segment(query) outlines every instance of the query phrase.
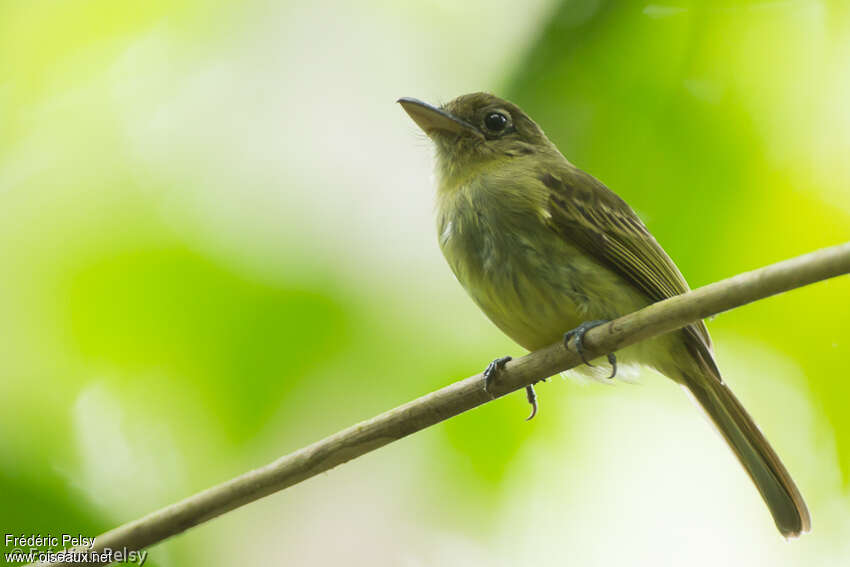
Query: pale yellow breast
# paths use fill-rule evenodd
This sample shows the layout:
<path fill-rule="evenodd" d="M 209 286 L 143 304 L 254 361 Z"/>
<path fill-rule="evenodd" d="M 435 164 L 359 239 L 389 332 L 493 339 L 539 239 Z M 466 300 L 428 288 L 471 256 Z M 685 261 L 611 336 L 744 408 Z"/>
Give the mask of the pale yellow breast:
<path fill-rule="evenodd" d="M 548 211 L 539 195 L 531 195 L 517 199 L 515 190 L 502 178 L 495 187 L 484 178 L 440 199 L 438 210 L 438 229 L 440 246 L 456 277 L 479 307 L 505 333 L 523 347 L 533 350 L 560 340 L 565 332 L 588 320 L 610 319 L 645 305 L 647 300 L 613 272 L 584 254 L 581 250 L 555 233 L 545 222 Z"/>

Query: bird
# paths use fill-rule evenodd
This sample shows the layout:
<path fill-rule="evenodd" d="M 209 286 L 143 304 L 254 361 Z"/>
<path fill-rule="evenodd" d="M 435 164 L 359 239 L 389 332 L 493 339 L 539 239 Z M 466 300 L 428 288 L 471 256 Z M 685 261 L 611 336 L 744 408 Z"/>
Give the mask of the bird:
<path fill-rule="evenodd" d="M 483 313 L 514 342 L 532 351 L 562 340 L 568 349 L 570 342 L 584 360 L 581 337 L 592 327 L 690 290 L 681 272 L 630 206 L 600 181 L 571 163 L 519 106 L 489 93 L 477 92 L 458 97 L 438 107 L 408 96 L 397 101 L 436 147 L 436 208 L 438 244 L 454 275 Z M 704 321 L 695 322 L 680 330 L 643 341 L 608 356 L 614 377 L 618 363 L 651 367 L 685 388 L 704 410 L 752 480 L 768 508 L 780 533 L 787 539 L 811 530 L 810 514 L 797 486 L 762 432 L 722 378 L 714 357 L 712 341 Z M 484 372 L 488 384 L 511 357 L 495 359 Z M 526 389 L 534 417 L 538 406 L 532 385 Z"/>

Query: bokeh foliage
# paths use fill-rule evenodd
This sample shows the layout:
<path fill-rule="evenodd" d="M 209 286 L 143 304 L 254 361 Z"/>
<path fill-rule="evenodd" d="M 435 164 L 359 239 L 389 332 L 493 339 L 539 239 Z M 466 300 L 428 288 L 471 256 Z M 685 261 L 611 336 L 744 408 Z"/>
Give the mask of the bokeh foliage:
<path fill-rule="evenodd" d="M 87 1 L 0 4 L 0 495 L 0 526 L 16 533 L 98 533 L 483 367 L 494 355 L 521 354 L 463 298 L 443 264 L 418 261 L 427 255 L 412 249 L 393 258 L 378 243 L 397 238 L 388 219 L 403 214 L 404 192 L 370 203 L 380 214 L 368 216 L 356 207 L 359 182 L 346 157 L 367 147 L 364 167 L 407 186 L 411 172 L 376 160 L 411 132 L 402 129 L 394 139 L 377 125 L 407 120 L 390 102 L 409 85 L 381 82 L 387 70 L 362 57 L 354 80 L 330 57 L 322 63 L 351 93 L 295 108 L 264 107 L 258 120 L 244 107 L 300 89 L 316 98 L 328 92 L 321 70 L 307 65 L 275 87 L 278 61 L 305 57 L 288 44 L 253 45 L 254 36 L 286 36 L 265 24 L 265 3 Z M 504 56 L 513 63 L 480 89 L 501 93 L 527 109 L 573 162 L 601 179 L 634 206 L 694 286 L 850 238 L 850 70 L 850 12 L 842 2 L 679 2 L 669 5 L 597 0 L 566 0 L 552 3 L 522 51 Z M 405 493 L 417 520 L 485 541 L 511 500 L 524 497 L 514 481 L 532 446 L 538 455 L 571 455 L 582 472 L 582 453 L 600 423 L 581 417 L 609 391 L 555 383 L 541 386 L 543 417 L 525 426 L 525 400 L 514 395 L 416 436 L 416 476 Z M 844 278 L 757 303 L 711 322 L 722 368 L 736 338 L 757 345 L 800 371 L 751 377 L 748 384 L 761 389 L 788 382 L 810 397 L 821 448 L 836 444 L 843 483 L 850 481 L 850 383 L 844 378 L 850 333 L 850 283 Z M 191 564 L 219 542 L 201 530 L 152 554 L 152 564 Z M 321 6 L 308 24 L 318 53 L 332 40 L 324 30 L 338 6 Z M 232 78 L 217 68 L 243 70 L 242 49 L 249 65 L 263 69 L 262 80 L 228 89 Z M 407 8 L 379 6 L 371 25 L 393 30 Z M 454 9 L 434 2 L 427 36 L 438 36 Z M 311 116 L 306 125 L 332 133 L 318 142 L 298 129 L 300 114 Z M 446 85 L 465 85 L 442 60 L 433 65 Z M 826 485 L 812 487 L 816 503 L 841 498 Z M 263 138 L 269 130 L 295 130 L 295 141 Z M 778 414 L 793 431 L 796 418 L 768 404 L 760 412 Z M 340 203 L 345 215 L 322 225 L 325 211 Z M 207 147 L 218 136 L 225 138 L 226 160 Z M 437 248 L 430 233 L 404 246 Z M 373 107 L 373 86 L 388 103 Z M 324 203 L 314 185 L 331 185 Z M 755 369 L 782 366 L 754 358 Z M 375 52 L 394 51 L 399 45 L 381 43 Z M 365 113 L 370 128 L 351 127 Z M 181 138 L 186 124 L 201 131 Z M 199 119 L 181 122 L 197 106 Z"/>

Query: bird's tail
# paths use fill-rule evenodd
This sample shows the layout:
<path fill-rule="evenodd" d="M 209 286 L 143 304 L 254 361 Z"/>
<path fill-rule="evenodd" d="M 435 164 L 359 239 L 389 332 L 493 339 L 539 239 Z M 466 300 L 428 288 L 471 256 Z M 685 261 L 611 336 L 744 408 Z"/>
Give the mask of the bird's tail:
<path fill-rule="evenodd" d="M 717 427 L 753 481 L 767 505 L 780 532 L 787 538 L 795 537 L 810 530 L 811 522 L 807 507 L 799 491 L 788 472 L 757 426 L 742 405 L 721 379 L 715 366 L 700 359 L 701 371 L 694 376 L 685 374 L 683 382 Z"/>

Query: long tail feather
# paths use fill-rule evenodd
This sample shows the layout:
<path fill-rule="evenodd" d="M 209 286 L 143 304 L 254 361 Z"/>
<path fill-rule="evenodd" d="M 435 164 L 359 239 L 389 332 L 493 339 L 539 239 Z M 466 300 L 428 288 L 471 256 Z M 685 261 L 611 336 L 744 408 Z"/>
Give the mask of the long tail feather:
<path fill-rule="evenodd" d="M 684 383 L 717 427 L 757 487 L 768 507 L 780 532 L 787 538 L 795 537 L 811 529 L 811 521 L 807 507 L 799 491 L 788 472 L 757 426 L 742 405 L 720 378 L 714 365 L 702 364 L 703 373 L 696 376 L 684 376 Z"/>

